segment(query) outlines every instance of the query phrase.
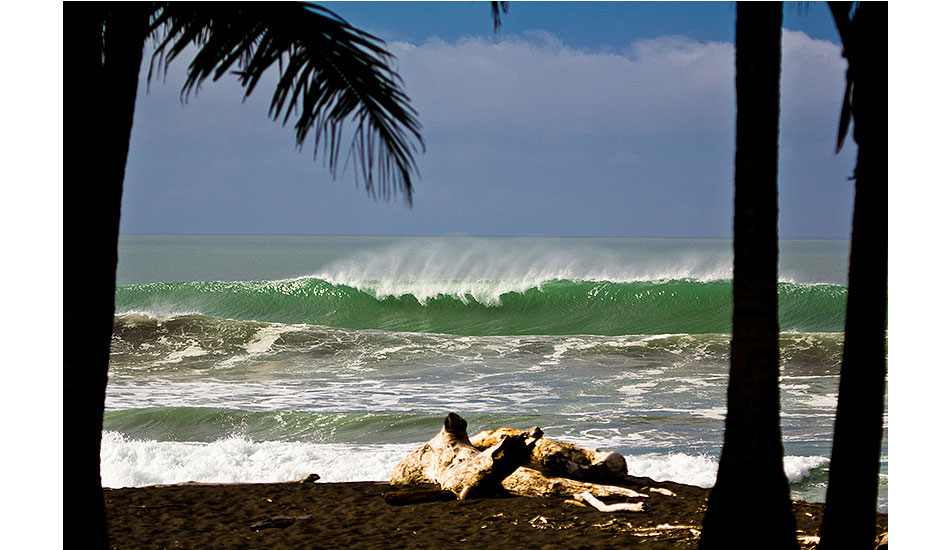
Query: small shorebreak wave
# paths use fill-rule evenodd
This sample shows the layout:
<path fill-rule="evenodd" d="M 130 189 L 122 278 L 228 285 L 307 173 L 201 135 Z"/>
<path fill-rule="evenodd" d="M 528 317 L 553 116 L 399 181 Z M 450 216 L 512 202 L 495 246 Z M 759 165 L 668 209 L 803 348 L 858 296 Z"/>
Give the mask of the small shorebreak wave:
<path fill-rule="evenodd" d="M 291 481 L 317 471 L 324 482 L 368 481 L 386 481 L 396 463 L 421 443 L 354 444 L 295 441 L 257 441 L 245 435 L 232 435 L 206 442 L 166 441 L 128 437 L 119 432 L 106 430 L 103 434 L 102 468 L 103 485 L 107 487 L 141 486 L 191 481 L 206 482 L 274 482 Z M 659 481 L 671 481 L 709 488 L 715 483 L 718 461 L 717 456 L 677 453 L 664 454 L 625 454 L 629 473 L 636 476 L 646 476 Z M 821 456 L 785 456 L 784 463 L 793 498 L 809 497 L 811 501 L 822 500 L 829 460 Z M 881 505 L 886 507 L 886 498 Z"/>

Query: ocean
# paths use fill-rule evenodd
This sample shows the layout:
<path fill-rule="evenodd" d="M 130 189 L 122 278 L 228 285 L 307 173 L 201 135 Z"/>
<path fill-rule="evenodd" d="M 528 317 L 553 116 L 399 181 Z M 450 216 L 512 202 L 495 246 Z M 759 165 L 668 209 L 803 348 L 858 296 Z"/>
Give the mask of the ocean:
<path fill-rule="evenodd" d="M 470 433 L 492 428 L 540 426 L 549 437 L 624 454 L 630 474 L 712 487 L 723 436 L 731 322 L 731 241 L 722 239 L 245 236 L 122 235 L 120 239 L 115 315 L 101 457 L 103 486 L 120 487 L 182 482 L 275 482 L 317 473 L 325 481 L 386 480 L 397 461 L 436 434 L 446 413 L 457 412 L 468 421 Z M 782 426 L 786 469 L 794 499 L 821 503 L 826 489 L 843 340 L 849 242 L 838 240 L 782 240 L 779 293 Z M 887 511 L 887 434 L 885 421 L 878 510 Z"/>

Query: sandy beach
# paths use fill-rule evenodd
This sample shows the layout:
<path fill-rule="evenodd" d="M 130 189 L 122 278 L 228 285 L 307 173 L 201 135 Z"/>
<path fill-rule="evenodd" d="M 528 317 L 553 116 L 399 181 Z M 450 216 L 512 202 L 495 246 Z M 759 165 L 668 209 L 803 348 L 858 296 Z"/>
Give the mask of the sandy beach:
<path fill-rule="evenodd" d="M 628 547 L 694 549 L 698 542 L 708 489 L 630 476 L 624 485 L 649 494 L 644 511 L 604 513 L 562 498 L 503 497 L 462 501 L 434 501 L 400 505 L 388 505 L 383 495 L 395 490 L 386 482 L 229 484 L 185 484 L 104 490 L 112 549 L 226 548 L 230 549 L 333 548 L 373 549 L 475 547 L 488 548 L 585 549 Z M 823 504 L 795 502 L 798 533 L 804 548 L 812 548 L 820 526 Z M 878 533 L 887 532 L 887 514 L 878 514 Z M 650 489 L 663 489 L 675 493 L 673 497 Z"/>

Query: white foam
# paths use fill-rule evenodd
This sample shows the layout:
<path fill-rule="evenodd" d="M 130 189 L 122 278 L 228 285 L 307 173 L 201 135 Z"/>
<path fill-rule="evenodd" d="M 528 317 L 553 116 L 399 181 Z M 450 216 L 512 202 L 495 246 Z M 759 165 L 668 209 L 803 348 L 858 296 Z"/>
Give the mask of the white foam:
<path fill-rule="evenodd" d="M 718 467 L 718 457 L 705 454 L 697 455 L 682 453 L 670 453 L 666 455 L 653 454 L 640 456 L 626 456 L 629 475 L 649 477 L 657 481 L 670 481 L 709 488 L 715 484 Z M 783 461 L 785 473 L 790 483 L 795 484 L 810 476 L 814 470 L 825 466 L 831 461 L 827 458 L 820 456 L 786 456 Z"/>
<path fill-rule="evenodd" d="M 650 393 L 652 389 L 656 387 L 657 382 L 641 382 L 622 386 L 617 390 L 622 394 L 630 396 L 637 396 Z"/>
<path fill-rule="evenodd" d="M 667 390 L 667 393 L 681 393 L 695 390 L 698 388 L 713 388 L 722 385 L 718 383 L 727 379 L 724 377 L 715 378 L 711 376 L 706 378 L 692 377 L 668 377 L 664 378 L 664 382 L 670 383 L 674 382 L 681 385 L 676 388 Z"/>
<path fill-rule="evenodd" d="M 599 339 L 589 340 L 591 339 L 570 338 L 554 345 L 554 353 L 544 356 L 545 360 L 538 363 L 541 365 L 558 365 L 565 354 L 572 351 L 580 351 L 593 348 L 603 344 Z"/>
<path fill-rule="evenodd" d="M 718 458 L 708 455 L 690 455 L 683 453 L 672 453 L 665 455 L 625 456 L 629 475 L 648 477 L 657 481 L 673 481 L 708 488 L 714 485 L 718 468 Z"/>
<path fill-rule="evenodd" d="M 238 363 L 253 359 L 265 354 L 270 351 L 274 343 L 279 339 L 282 334 L 300 329 L 301 325 L 297 324 L 275 324 L 266 325 L 258 329 L 244 347 L 246 354 L 242 355 L 235 355 L 218 364 L 216 368 L 229 368 Z"/>
<path fill-rule="evenodd" d="M 800 406 L 831 411 L 835 410 L 837 406 L 837 393 L 831 394 L 822 394 L 809 396 L 799 400 Z"/>
<path fill-rule="evenodd" d="M 798 483 L 810 476 L 812 471 L 827 465 L 830 463 L 830 459 L 820 456 L 786 456 L 784 459 L 784 469 L 790 483 Z"/>
<path fill-rule="evenodd" d="M 191 481 L 211 483 L 243 482 L 247 483 L 291 481 L 316 472 L 325 482 L 368 481 L 386 481 L 397 462 L 418 447 L 419 443 L 395 444 L 331 444 L 300 442 L 255 442 L 243 436 L 234 436 L 211 442 L 166 442 L 132 439 L 115 432 L 103 432 L 101 459 L 102 482 L 105 487 L 130 487 Z M 678 453 L 625 456 L 630 475 L 649 477 L 657 481 L 670 481 L 708 488 L 714 486 L 719 460 L 715 455 Z M 810 476 L 816 469 L 828 466 L 829 459 L 821 456 L 787 456 L 784 460 L 785 471 L 791 484 L 798 483 Z M 596 440 L 618 438 L 617 430 L 588 430 L 575 442 L 579 444 Z"/>
<path fill-rule="evenodd" d="M 153 321 L 164 322 L 176 318 L 197 315 L 201 315 L 201 312 L 193 310 L 182 310 L 169 307 L 156 307 L 147 310 L 131 309 L 116 312 L 115 316 L 124 317 L 125 322 L 132 324 L 138 322 L 155 320 Z"/>
<path fill-rule="evenodd" d="M 101 455 L 102 484 L 106 487 L 131 487 L 192 481 L 213 483 L 242 482 L 277 482 L 298 479 L 315 472 L 326 482 L 388 480 L 391 469 L 399 460 L 416 448 L 416 444 L 357 445 L 302 443 L 298 442 L 255 442 L 244 437 L 234 436 L 209 443 L 185 442 L 164 442 L 130 439 L 114 432 L 104 432 Z"/>
<path fill-rule="evenodd" d="M 249 355 L 259 355 L 267 352 L 280 336 L 284 333 L 294 329 L 294 326 L 280 325 L 269 325 L 259 329 L 255 334 L 253 339 L 244 347 Z"/>
<path fill-rule="evenodd" d="M 195 357 L 199 357 L 207 354 L 209 352 L 201 347 L 199 343 L 192 341 L 186 348 L 169 353 L 167 357 L 161 362 L 167 364 L 172 364 L 180 362 L 186 358 Z"/>
<path fill-rule="evenodd" d="M 713 420 L 724 420 L 727 412 L 726 407 L 714 407 L 710 408 L 698 408 L 689 411 L 692 415 Z"/>

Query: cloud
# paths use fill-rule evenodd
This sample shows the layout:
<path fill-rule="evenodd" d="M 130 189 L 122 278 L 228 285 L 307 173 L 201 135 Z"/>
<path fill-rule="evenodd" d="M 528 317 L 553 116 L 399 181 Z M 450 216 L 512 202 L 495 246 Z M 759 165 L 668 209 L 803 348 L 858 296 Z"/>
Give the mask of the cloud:
<path fill-rule="evenodd" d="M 270 82 L 263 82 L 243 105 L 240 88 L 232 82 L 210 83 L 183 108 L 178 97 L 185 62 L 172 67 L 168 85 L 153 85 L 150 94 L 139 94 L 129 168 L 123 230 L 144 231 L 347 233 L 557 234 L 668 236 L 727 236 L 731 234 L 732 164 L 735 110 L 733 45 L 723 42 L 702 42 L 675 35 L 634 41 L 621 52 L 571 48 L 549 33 L 537 31 L 498 40 L 466 38 L 450 43 L 434 38 L 417 45 L 398 41 L 389 45 L 412 102 L 422 121 L 427 153 L 418 158 L 421 174 L 412 211 L 370 203 L 350 184 L 331 184 L 325 168 L 312 158 L 312 141 L 295 153 L 292 131 L 266 119 Z M 847 236 L 851 195 L 847 186 L 826 185 L 826 181 L 845 181 L 854 159 L 832 155 L 845 68 L 836 45 L 787 30 L 783 38 L 781 205 L 788 236 Z M 800 231 L 793 224 L 805 218 L 811 226 Z M 813 194 L 824 195 L 818 207 Z"/>
<path fill-rule="evenodd" d="M 638 42 L 628 56 L 610 52 L 588 52 L 566 46 L 551 34 L 538 31 L 526 36 L 497 42 L 481 39 L 464 39 L 452 44 L 435 39 L 418 46 L 405 43 L 391 45 L 399 60 L 399 69 L 427 127 L 463 135 L 477 135 L 503 127 L 507 136 L 564 139 L 606 135 L 629 136 L 650 133 L 700 132 L 718 129 L 730 123 L 732 62 L 730 45 L 721 43 L 700 44 L 677 38 Z"/>
<path fill-rule="evenodd" d="M 604 134 L 633 135 L 731 131 L 734 114 L 734 45 L 722 42 L 698 42 L 682 36 L 665 36 L 633 42 L 623 53 L 585 51 L 569 47 L 547 32 L 536 31 L 498 42 L 477 38 L 463 39 L 451 44 L 434 38 L 420 45 L 397 43 L 391 45 L 410 95 L 428 127 L 465 135 L 497 130 L 500 122 L 519 135 L 589 136 Z M 840 100 L 844 67 L 839 48 L 830 42 L 812 39 L 800 31 L 783 32 L 783 107 L 795 115 L 787 121 L 797 127 L 809 127 L 816 114 Z"/>
<path fill-rule="evenodd" d="M 802 32 L 784 30 L 782 44 L 782 117 L 783 131 L 820 131 L 825 128 L 831 128 L 830 138 L 834 139 L 844 90 L 846 63 L 841 54 L 841 47 L 827 41 L 814 39 Z"/>

